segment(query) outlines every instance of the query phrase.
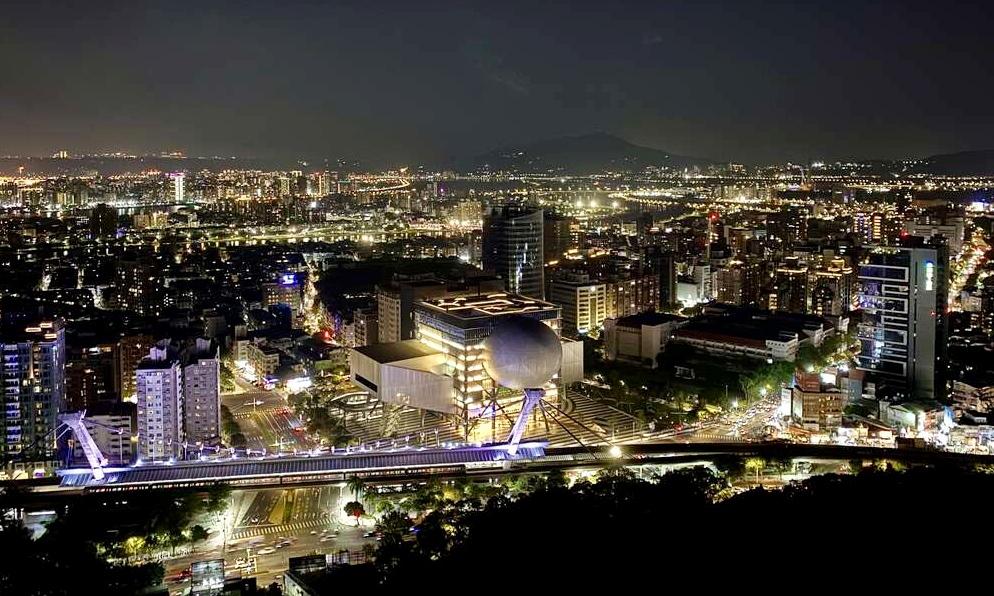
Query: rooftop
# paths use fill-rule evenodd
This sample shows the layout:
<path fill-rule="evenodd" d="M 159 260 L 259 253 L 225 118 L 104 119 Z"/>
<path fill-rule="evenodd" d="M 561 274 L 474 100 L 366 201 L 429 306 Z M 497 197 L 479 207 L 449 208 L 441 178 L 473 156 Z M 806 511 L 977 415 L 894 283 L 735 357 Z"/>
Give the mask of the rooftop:
<path fill-rule="evenodd" d="M 353 348 L 359 353 L 379 363 L 383 364 L 439 354 L 440 352 L 427 346 L 418 340 L 405 340 L 400 342 L 382 343 Z"/>
<path fill-rule="evenodd" d="M 617 322 L 617 326 L 630 327 L 654 326 L 672 322 L 687 321 L 686 317 L 666 313 L 652 312 L 647 312 L 621 317 Z"/>
<path fill-rule="evenodd" d="M 518 314 L 529 314 L 545 312 L 552 313 L 557 313 L 559 308 L 554 305 L 538 299 L 502 292 L 478 296 L 464 296 L 424 300 L 417 303 L 421 308 L 441 312 L 464 319 L 487 318 L 495 316 Z"/>

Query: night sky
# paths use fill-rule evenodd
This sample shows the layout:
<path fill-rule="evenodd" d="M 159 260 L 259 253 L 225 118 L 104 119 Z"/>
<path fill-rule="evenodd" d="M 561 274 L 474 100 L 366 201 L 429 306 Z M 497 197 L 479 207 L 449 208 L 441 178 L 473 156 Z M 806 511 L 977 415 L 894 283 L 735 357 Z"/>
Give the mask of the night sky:
<path fill-rule="evenodd" d="M 994 52 L 990 49 L 994 11 L 982 3 L 796 2 L 507 2 L 295 2 L 291 1 L 183 2 L 61 2 L 8 0 L 0 4 L 0 154 L 45 155 L 64 148 L 73 152 L 182 150 L 191 155 L 233 155 L 286 159 L 348 156 L 379 163 L 412 163 L 476 154 L 501 145 L 601 130 L 679 154 L 758 163 L 772 160 L 918 156 L 943 152 L 994 147 Z"/>

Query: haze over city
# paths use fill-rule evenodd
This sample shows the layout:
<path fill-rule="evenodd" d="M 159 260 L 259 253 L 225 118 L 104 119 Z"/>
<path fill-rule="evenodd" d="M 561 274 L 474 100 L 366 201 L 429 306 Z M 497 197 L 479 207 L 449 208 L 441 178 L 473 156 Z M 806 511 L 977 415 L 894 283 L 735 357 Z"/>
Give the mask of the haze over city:
<path fill-rule="evenodd" d="M 982 591 L 986 587 L 987 498 L 994 493 L 994 145 L 991 11 L 980 3 L 856 2 L 495 2 L 145 1 L 81 3 L 13 0 L 0 13 L 0 595 L 312 596 L 358 594 L 752 593 Z"/>

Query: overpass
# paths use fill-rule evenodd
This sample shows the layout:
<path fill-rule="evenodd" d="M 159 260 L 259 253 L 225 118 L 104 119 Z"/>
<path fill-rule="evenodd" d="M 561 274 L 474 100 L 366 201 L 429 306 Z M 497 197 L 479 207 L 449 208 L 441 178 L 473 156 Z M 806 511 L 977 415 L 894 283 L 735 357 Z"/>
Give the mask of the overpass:
<path fill-rule="evenodd" d="M 760 457 L 769 459 L 866 460 L 888 459 L 913 464 L 987 465 L 994 463 L 994 457 L 920 449 L 892 449 L 856 446 L 819 445 L 767 442 L 718 443 L 650 443 L 623 445 L 620 454 L 611 447 L 576 447 L 552 448 L 542 443 L 523 443 L 515 455 L 502 445 L 440 449 L 400 449 L 393 451 L 363 452 L 347 455 L 242 459 L 219 462 L 193 462 L 170 465 L 148 465 L 104 470 L 105 478 L 97 480 L 89 469 L 62 470 L 59 484 L 41 490 L 63 492 L 107 492 L 205 486 L 222 482 L 236 488 L 269 488 L 334 483 L 356 476 L 374 482 L 422 479 L 428 477 L 449 477 L 542 471 L 582 467 L 601 467 L 611 464 L 630 466 L 672 464 L 708 461 L 723 457 Z"/>

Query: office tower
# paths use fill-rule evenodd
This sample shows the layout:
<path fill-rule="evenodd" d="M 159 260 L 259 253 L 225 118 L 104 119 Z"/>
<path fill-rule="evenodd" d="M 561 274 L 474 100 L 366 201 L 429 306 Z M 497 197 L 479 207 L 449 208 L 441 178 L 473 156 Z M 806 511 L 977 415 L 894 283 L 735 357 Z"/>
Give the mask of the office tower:
<path fill-rule="evenodd" d="M 0 444 L 0 454 L 5 460 L 21 456 L 36 461 L 48 461 L 55 453 L 57 416 L 63 406 L 65 394 L 64 378 L 65 356 L 65 342 L 63 324 L 59 321 L 43 321 L 26 324 L 22 320 L 8 322 L 0 330 L 0 352 L 3 358 L 4 414 L 0 421 L 3 432 Z"/>
<path fill-rule="evenodd" d="M 151 260 L 146 256 L 129 253 L 124 255 L 118 260 L 115 287 L 117 291 L 119 309 L 130 311 L 143 316 L 158 315 L 156 295 L 160 290 L 155 279 Z"/>
<path fill-rule="evenodd" d="M 565 273 L 552 280 L 549 285 L 549 301 L 561 308 L 562 329 L 569 334 L 586 334 L 600 329 L 605 319 L 609 317 L 608 308 L 607 283 L 592 279 L 588 274 Z"/>
<path fill-rule="evenodd" d="M 91 210 L 89 220 L 89 225 L 91 236 L 95 238 L 114 236 L 117 229 L 118 217 L 117 210 L 105 204 L 101 203 L 96 206 Z"/>
<path fill-rule="evenodd" d="M 183 390 L 182 369 L 178 357 L 169 351 L 166 345 L 161 343 L 149 350 L 148 357 L 141 361 L 136 370 L 138 457 L 145 461 L 161 461 L 175 458 L 180 454 L 183 441 Z"/>
<path fill-rule="evenodd" d="M 777 310 L 796 313 L 805 313 L 807 304 L 808 267 L 800 262 L 797 257 L 786 257 L 782 265 L 776 268 L 776 274 Z"/>
<path fill-rule="evenodd" d="M 947 303 L 947 248 L 943 245 L 925 245 L 920 238 L 911 238 L 908 247 L 872 247 L 858 267 L 859 303 L 864 315 L 857 328 L 861 349 L 858 359 L 859 368 L 869 371 L 878 384 L 894 388 L 887 393 L 898 399 L 941 399 L 945 393 L 945 322 Z"/>
<path fill-rule="evenodd" d="M 220 438 L 220 370 L 219 353 L 217 345 L 207 339 L 197 338 L 194 346 L 185 354 L 182 372 L 183 378 L 183 399 L 184 441 L 191 445 L 213 445 L 218 443 Z"/>
<path fill-rule="evenodd" d="M 484 219 L 483 250 L 483 268 L 498 275 L 504 279 L 509 293 L 540 299 L 544 298 L 544 269 L 543 265 L 544 249 L 544 220 L 542 210 L 508 206 L 494 208 Z"/>
<path fill-rule="evenodd" d="M 139 364 L 147 355 L 154 342 L 151 336 L 143 334 L 130 334 L 122 337 L 117 344 L 118 386 L 122 401 L 136 402 L 136 371 Z"/>
<path fill-rule="evenodd" d="M 181 172 L 169 174 L 172 184 L 172 198 L 174 203 L 179 204 L 185 202 L 185 174 Z"/>
<path fill-rule="evenodd" d="M 557 261 L 573 246 L 571 231 L 572 219 L 551 213 L 545 213 L 543 224 L 543 258 L 545 263 Z"/>

